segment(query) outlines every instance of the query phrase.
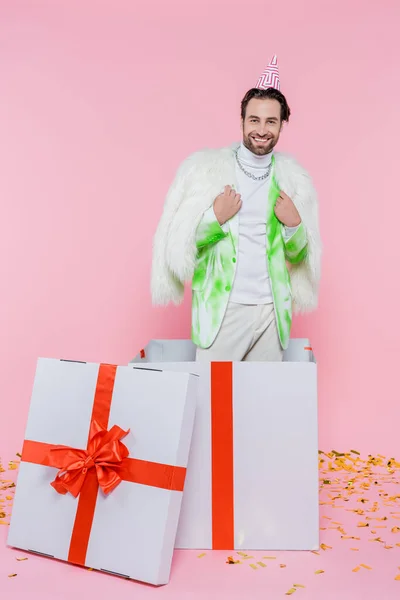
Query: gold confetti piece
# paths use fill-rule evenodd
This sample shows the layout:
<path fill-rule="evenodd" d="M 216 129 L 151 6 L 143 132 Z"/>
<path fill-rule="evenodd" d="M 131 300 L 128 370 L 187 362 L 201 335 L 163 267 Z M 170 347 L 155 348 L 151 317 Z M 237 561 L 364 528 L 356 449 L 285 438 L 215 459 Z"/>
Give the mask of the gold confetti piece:
<path fill-rule="evenodd" d="M 324 519 L 332 520 L 331 517 L 325 516 L 321 517 Z"/>
<path fill-rule="evenodd" d="M 385 544 L 384 549 L 391 549 L 395 546 L 386 545 Z"/>
<path fill-rule="evenodd" d="M 400 574 L 396 576 L 395 579 L 396 581 L 400 581 Z"/>
<path fill-rule="evenodd" d="M 322 574 L 326 571 L 322 570 L 316 570 L 318 571 L 315 571 L 315 574 L 319 575 L 317 574 Z"/>
<path fill-rule="evenodd" d="M 18 560 L 19 562 L 28 560 L 28 558 L 26 557 L 19 557 L 21 558 L 16 558 L 17 562 Z"/>
<path fill-rule="evenodd" d="M 301 588 L 305 589 L 306 586 L 305 586 L 301 584 L 294 584 L 294 587 L 297 588 Z"/>
<path fill-rule="evenodd" d="M 22 458 L 22 455 L 20 453 L 16 453 L 16 456 L 20 458 Z"/>
<path fill-rule="evenodd" d="M 321 554 L 317 551 L 314 550 L 310 552 L 312 553 L 319 556 Z"/>
<path fill-rule="evenodd" d="M 354 572 L 358 572 L 360 569 L 360 567 L 359 566 L 355 567 L 352 571 Z"/>
<path fill-rule="evenodd" d="M 261 558 L 270 560 L 274 560 L 277 558 L 274 556 L 264 556 Z"/>
<path fill-rule="evenodd" d="M 238 551 L 237 554 L 243 557 L 248 557 L 247 553 L 242 552 Z"/>
<path fill-rule="evenodd" d="M 267 565 L 260 561 L 261 562 L 257 562 L 258 565 L 262 567 L 267 567 Z"/>
<path fill-rule="evenodd" d="M 359 452 L 355 450 L 351 450 L 351 453 L 356 454 L 354 455 L 360 456 L 360 452 Z"/>
<path fill-rule="evenodd" d="M 400 528 L 399 527 L 395 527 L 391 529 L 391 531 L 392 533 L 396 533 L 400 532 Z"/>
<path fill-rule="evenodd" d="M 362 563 L 361 562 L 360 567 L 362 567 L 368 570 L 372 570 L 372 567 L 369 566 Z"/>
<path fill-rule="evenodd" d="M 199 555 L 198 554 L 198 558 L 202 558 L 202 557 L 206 556 L 206 553 L 203 553 Z"/>
<path fill-rule="evenodd" d="M 257 566 L 254 564 L 249 564 L 249 566 L 255 570 L 257 569 Z"/>
<path fill-rule="evenodd" d="M 10 578 L 12 578 L 18 576 L 16 575 L 18 574 L 14 573 L 7 576 Z"/>
<path fill-rule="evenodd" d="M 332 547 L 323 543 L 320 546 L 322 550 L 326 551 L 328 549 L 332 549 Z"/>
<path fill-rule="evenodd" d="M 6 496 L 6 500 L 10 501 L 11 500 L 13 499 L 12 496 Z"/>
<path fill-rule="evenodd" d="M 90 571 L 93 571 L 93 568 L 89 568 L 86 570 Z"/>
<path fill-rule="evenodd" d="M 400 543 L 397 543 L 396 546 L 399 547 L 400 547 Z"/>
<path fill-rule="evenodd" d="M 6 517 L 6 513 L 4 512 L 0 512 L 0 519 L 4 519 Z"/>
<path fill-rule="evenodd" d="M 280 568 L 286 568 L 287 565 L 285 564 L 280 564 Z"/>
<path fill-rule="evenodd" d="M 291 595 L 295 593 L 296 592 L 296 588 L 292 588 L 287 591 L 285 595 Z"/>
<path fill-rule="evenodd" d="M 369 523 L 359 522 L 357 526 L 357 527 L 361 528 L 362 527 L 369 527 Z"/>

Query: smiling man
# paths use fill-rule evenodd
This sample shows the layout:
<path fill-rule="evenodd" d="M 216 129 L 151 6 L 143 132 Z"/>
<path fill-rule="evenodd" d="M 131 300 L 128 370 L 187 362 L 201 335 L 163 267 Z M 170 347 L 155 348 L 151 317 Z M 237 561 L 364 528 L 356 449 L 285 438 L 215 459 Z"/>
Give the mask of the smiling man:
<path fill-rule="evenodd" d="M 274 57 L 254 88 L 248 91 L 241 104 L 242 142 L 227 148 L 200 151 L 190 156 L 183 162 L 169 191 L 154 240 L 151 286 L 153 303 L 161 305 L 182 302 L 185 282 L 192 282 L 192 339 L 197 347 L 197 360 L 214 361 L 280 361 L 289 342 L 293 312 L 309 312 L 317 307 L 320 272 L 321 244 L 319 230 L 317 196 L 309 175 L 294 159 L 275 151 L 283 126 L 290 119 L 290 108 L 280 89 L 277 61 Z"/>

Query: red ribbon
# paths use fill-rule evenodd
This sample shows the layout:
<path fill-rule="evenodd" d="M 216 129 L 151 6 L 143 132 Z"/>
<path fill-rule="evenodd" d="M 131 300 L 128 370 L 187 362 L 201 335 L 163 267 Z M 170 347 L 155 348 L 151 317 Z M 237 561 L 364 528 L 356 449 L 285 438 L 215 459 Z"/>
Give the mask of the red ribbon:
<path fill-rule="evenodd" d="M 234 468 L 233 427 L 233 371 L 232 362 L 211 362 L 211 444 L 212 454 L 211 458 L 212 466 L 212 549 L 234 549 Z"/>
<path fill-rule="evenodd" d="M 127 447 L 120 441 L 129 433 L 115 425 L 108 431 L 108 423 L 117 366 L 100 364 L 86 450 L 79 449 L 29 440 L 25 440 L 22 453 L 22 461 L 60 469 L 55 479 L 51 484 L 59 494 L 70 493 L 79 499 L 69 548 L 68 561 L 80 565 L 85 565 L 86 556 L 96 505 L 99 486 L 106 495 L 113 491 L 121 481 L 129 482 L 171 490 L 183 491 L 186 472 L 186 468 L 130 458 Z"/>
<path fill-rule="evenodd" d="M 130 431 L 124 431 L 119 427 L 115 425 L 108 432 L 94 419 L 91 423 L 87 451 L 59 445 L 52 447 L 50 452 L 52 456 L 51 462 L 60 470 L 55 479 L 51 484 L 58 493 L 62 494 L 71 493 L 75 498 L 79 495 L 89 469 L 95 469 L 98 483 L 104 493 L 109 494 L 120 484 L 121 478 L 116 470 L 122 463 L 123 459 L 128 457 L 129 453 L 127 448 L 121 441 Z"/>

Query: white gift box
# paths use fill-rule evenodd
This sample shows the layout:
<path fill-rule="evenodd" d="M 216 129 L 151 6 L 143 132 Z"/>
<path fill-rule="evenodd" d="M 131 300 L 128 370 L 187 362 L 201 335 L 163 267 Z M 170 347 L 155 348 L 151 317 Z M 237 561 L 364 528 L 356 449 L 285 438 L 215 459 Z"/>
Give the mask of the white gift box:
<path fill-rule="evenodd" d="M 258 550 L 313 550 L 319 547 L 318 425 L 317 416 L 317 365 L 308 340 L 292 339 L 283 362 L 244 362 L 226 363 L 178 362 L 146 363 L 150 367 L 185 372 L 195 372 L 199 374 L 196 415 L 181 513 L 176 542 L 176 548 Z"/>
<path fill-rule="evenodd" d="M 183 373 L 141 369 L 47 359 L 38 360 L 8 539 L 10 546 L 86 566 L 98 570 L 157 585 L 168 583 L 181 505 L 196 404 L 197 376 L 190 374 L 190 368 Z"/>

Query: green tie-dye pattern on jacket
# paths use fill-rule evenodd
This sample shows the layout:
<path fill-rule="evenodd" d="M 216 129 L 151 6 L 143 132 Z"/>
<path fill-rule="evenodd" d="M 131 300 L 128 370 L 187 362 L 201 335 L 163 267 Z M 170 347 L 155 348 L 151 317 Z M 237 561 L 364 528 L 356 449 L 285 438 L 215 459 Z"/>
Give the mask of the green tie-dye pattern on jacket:
<path fill-rule="evenodd" d="M 216 219 L 212 207 L 206 211 L 197 231 L 196 241 L 198 250 L 197 261 L 192 282 L 192 339 L 196 345 L 206 348 L 213 343 L 223 320 L 235 276 L 238 244 L 237 225 L 237 214 L 229 223 L 229 232 L 225 233 Z M 266 219 L 266 258 L 271 283 L 279 335 L 282 347 L 286 349 L 289 341 L 292 319 L 292 303 L 290 277 L 286 262 L 296 264 L 304 259 L 307 253 L 307 238 L 303 224 L 286 243 L 283 236 L 284 227 L 275 216 L 274 207 L 279 194 L 279 189 L 273 174 L 269 194 Z"/>

